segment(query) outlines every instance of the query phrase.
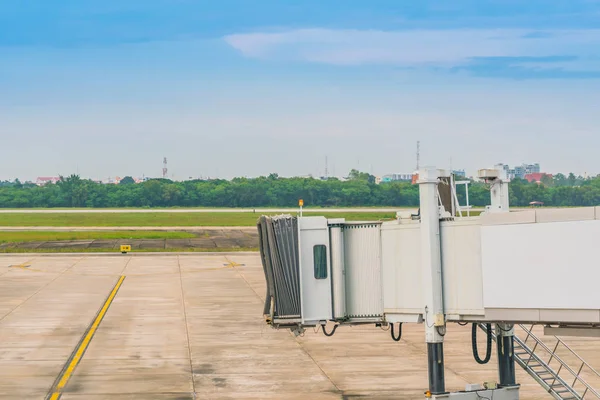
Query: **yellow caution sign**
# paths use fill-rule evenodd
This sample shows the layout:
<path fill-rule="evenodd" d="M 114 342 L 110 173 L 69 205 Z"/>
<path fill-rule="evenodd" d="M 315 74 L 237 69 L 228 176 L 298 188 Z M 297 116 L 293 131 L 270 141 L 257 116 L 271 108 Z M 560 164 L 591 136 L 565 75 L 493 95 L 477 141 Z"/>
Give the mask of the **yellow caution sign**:
<path fill-rule="evenodd" d="M 302 207 L 303 207 L 304 203 L 303 199 L 300 199 L 299 202 L 299 206 Z"/>
<path fill-rule="evenodd" d="M 131 251 L 131 245 L 121 245 L 120 248 L 120 250 L 122 254 L 126 254 L 126 253 Z"/>

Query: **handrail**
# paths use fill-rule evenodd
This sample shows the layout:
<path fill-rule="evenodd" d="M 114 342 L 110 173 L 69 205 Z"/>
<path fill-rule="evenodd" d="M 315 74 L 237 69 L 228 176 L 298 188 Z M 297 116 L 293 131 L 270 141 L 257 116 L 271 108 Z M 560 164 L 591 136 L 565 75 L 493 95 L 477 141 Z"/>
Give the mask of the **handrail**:
<path fill-rule="evenodd" d="M 587 388 L 586 394 L 588 391 L 596 396 L 596 398 L 600 399 L 600 394 L 592 387 L 578 374 L 563 360 L 554 352 L 540 339 L 531 331 L 534 329 L 527 329 L 524 325 L 520 324 L 519 325 L 527 334 L 527 338 L 532 337 L 536 344 L 536 348 L 538 344 L 546 351 L 555 359 L 561 364 L 561 368 L 563 367 L 574 376 L 576 381 L 580 382 L 582 384 Z M 586 362 L 580 358 L 572 349 L 568 348 L 570 352 L 578 357 L 581 361 L 585 363 Z M 592 368 L 597 375 L 599 373 Z M 526 339 L 522 344 L 526 344 Z M 514 339 L 518 339 L 516 335 Z"/>
<path fill-rule="evenodd" d="M 574 355 L 587 367 L 598 377 L 600 378 L 600 373 L 597 371 L 588 363 L 583 359 L 573 350 L 563 341 L 558 337 L 555 336 L 558 341 L 564 346 Z"/>

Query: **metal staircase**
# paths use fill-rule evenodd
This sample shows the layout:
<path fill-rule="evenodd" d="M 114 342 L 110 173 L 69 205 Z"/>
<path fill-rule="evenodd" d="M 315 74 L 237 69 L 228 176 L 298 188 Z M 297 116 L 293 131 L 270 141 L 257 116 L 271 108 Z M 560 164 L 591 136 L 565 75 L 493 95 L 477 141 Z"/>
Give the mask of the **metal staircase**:
<path fill-rule="evenodd" d="M 533 332 L 533 325 L 529 327 L 518 325 L 525 335 L 524 339 L 520 338 L 515 331 L 514 344 L 514 360 L 555 399 L 560 400 L 600 399 L 600 393 L 583 378 L 582 374 L 600 380 L 600 374 L 557 336 L 553 338 L 557 341 L 551 349 L 538 337 Z M 567 357 L 573 361 L 577 365 L 574 369 L 565 361 Z M 491 337 L 496 341 L 496 335 L 494 330 Z M 480 324 L 480 328 L 485 329 L 485 324 Z M 567 356 L 558 356 L 559 351 Z"/>

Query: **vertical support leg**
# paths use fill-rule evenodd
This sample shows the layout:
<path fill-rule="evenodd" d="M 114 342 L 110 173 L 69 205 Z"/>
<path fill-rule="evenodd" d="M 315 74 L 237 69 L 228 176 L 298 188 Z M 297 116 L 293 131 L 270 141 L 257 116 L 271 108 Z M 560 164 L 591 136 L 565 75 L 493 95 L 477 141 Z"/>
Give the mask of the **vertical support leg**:
<path fill-rule="evenodd" d="M 502 323 L 496 324 L 497 342 L 498 370 L 499 368 L 499 384 L 501 387 L 512 386 L 516 385 L 514 353 L 514 330 L 512 326 Z"/>
<path fill-rule="evenodd" d="M 445 393 L 443 350 L 443 332 L 440 336 L 441 330 L 445 331 L 445 319 L 443 303 L 443 289 L 440 238 L 440 217 L 438 193 L 438 179 L 441 174 L 440 170 L 430 168 L 419 171 L 420 212 L 421 258 L 422 277 L 424 298 L 424 314 L 425 328 L 428 356 L 429 391 L 433 394 Z"/>
<path fill-rule="evenodd" d="M 444 361 L 443 352 L 443 343 L 427 343 L 428 361 L 429 390 L 432 394 L 440 394 L 445 393 Z"/>

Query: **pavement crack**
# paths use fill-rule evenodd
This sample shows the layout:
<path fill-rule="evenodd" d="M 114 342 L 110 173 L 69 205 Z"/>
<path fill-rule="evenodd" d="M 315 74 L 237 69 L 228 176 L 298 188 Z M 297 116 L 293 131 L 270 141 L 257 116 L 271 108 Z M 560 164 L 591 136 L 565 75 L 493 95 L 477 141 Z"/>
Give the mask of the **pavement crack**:
<path fill-rule="evenodd" d="M 321 372 L 329 381 L 336 390 L 340 393 L 342 393 L 342 391 L 336 384 L 333 380 L 320 365 L 310 353 L 297 338 L 293 338 L 302 351 L 307 355 Z"/>

